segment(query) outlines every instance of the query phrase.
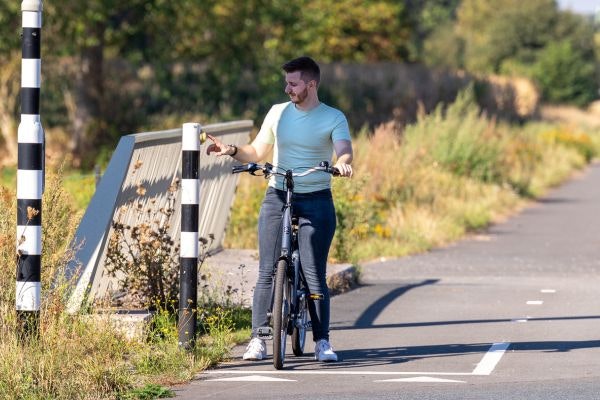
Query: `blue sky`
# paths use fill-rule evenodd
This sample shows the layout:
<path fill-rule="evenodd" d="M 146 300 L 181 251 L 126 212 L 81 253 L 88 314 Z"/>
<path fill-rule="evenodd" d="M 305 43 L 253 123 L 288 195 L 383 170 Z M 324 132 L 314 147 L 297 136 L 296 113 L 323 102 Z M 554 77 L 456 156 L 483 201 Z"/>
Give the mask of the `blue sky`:
<path fill-rule="evenodd" d="M 600 0 L 558 0 L 559 7 L 562 9 L 568 9 L 575 12 L 582 13 L 595 13 L 596 9 L 600 9 Z"/>

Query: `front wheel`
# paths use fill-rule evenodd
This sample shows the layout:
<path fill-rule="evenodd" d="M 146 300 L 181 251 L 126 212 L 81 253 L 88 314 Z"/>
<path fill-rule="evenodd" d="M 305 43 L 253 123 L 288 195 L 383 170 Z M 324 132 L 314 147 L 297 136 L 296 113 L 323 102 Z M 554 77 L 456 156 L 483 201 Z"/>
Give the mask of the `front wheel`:
<path fill-rule="evenodd" d="M 284 364 L 286 342 L 290 310 L 290 290 L 287 273 L 288 269 L 288 262 L 285 260 L 280 260 L 277 265 L 274 287 L 273 318 L 273 364 L 276 369 L 282 369 Z"/>
<path fill-rule="evenodd" d="M 298 306 L 298 316 L 296 319 L 295 324 L 292 335 L 292 347 L 294 355 L 298 356 L 302 356 L 304 352 L 306 333 L 308 322 L 308 314 L 307 301 L 306 296 L 302 296 Z"/>

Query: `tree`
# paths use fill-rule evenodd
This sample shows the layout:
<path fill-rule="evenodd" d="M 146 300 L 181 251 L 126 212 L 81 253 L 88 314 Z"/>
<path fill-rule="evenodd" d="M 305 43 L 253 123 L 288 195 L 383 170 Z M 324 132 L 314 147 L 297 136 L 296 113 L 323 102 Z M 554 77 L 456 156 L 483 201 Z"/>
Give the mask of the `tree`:
<path fill-rule="evenodd" d="M 534 70 L 534 76 L 541 86 L 544 98 L 552 102 L 570 102 L 583 107 L 595 98 L 598 87 L 595 80 L 595 66 L 593 61 L 583 56 L 582 51 L 575 48 L 569 40 L 564 40 L 559 42 L 549 44 L 540 54 Z"/>
<path fill-rule="evenodd" d="M 326 0 L 303 1 L 301 23 L 303 27 L 302 32 L 303 41 L 307 52 L 314 55 L 323 61 L 353 61 L 358 62 L 389 61 L 404 61 L 413 60 L 416 56 L 411 49 L 412 29 L 406 9 L 402 2 L 387 0 L 349 0 L 333 2 Z"/>
<path fill-rule="evenodd" d="M 530 64 L 535 61 L 535 53 L 546 45 L 553 38 L 553 27 L 557 19 L 558 11 L 554 0 L 500 0 L 493 2 L 485 0 L 463 0 L 458 10 L 458 16 L 457 25 L 459 33 L 465 44 L 465 65 L 468 70 L 476 72 L 501 72 L 502 63 L 511 60 Z"/>
<path fill-rule="evenodd" d="M 497 73 L 508 75 L 522 75 L 535 79 L 547 100 L 553 101 L 572 102 L 578 105 L 583 105 L 592 100 L 597 86 L 594 70 L 594 34 L 591 21 L 581 16 L 566 12 L 559 11 L 554 0 L 532 0 L 525 2 L 518 0 L 500 0 L 493 2 L 482 0 L 464 0 L 458 11 L 457 27 L 465 45 L 464 59 L 466 68 L 472 72 Z"/>

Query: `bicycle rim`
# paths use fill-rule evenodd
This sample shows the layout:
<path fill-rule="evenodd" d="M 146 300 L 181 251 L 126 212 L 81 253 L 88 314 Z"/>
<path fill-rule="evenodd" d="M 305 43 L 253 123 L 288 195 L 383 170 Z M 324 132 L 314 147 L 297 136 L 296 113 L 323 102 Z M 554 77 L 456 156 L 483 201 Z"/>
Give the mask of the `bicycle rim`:
<path fill-rule="evenodd" d="M 288 264 L 286 260 L 280 260 L 277 265 L 276 275 L 274 287 L 275 295 L 274 294 L 273 313 L 273 364 L 276 369 L 281 369 L 284 363 L 287 332 L 290 308 L 290 298 L 287 274 Z"/>
<path fill-rule="evenodd" d="M 308 313 L 306 297 L 299 303 L 298 317 L 295 324 L 292 336 L 292 347 L 294 355 L 298 356 L 302 356 L 304 353 L 305 340 L 306 336 L 306 331 L 308 319 Z"/>

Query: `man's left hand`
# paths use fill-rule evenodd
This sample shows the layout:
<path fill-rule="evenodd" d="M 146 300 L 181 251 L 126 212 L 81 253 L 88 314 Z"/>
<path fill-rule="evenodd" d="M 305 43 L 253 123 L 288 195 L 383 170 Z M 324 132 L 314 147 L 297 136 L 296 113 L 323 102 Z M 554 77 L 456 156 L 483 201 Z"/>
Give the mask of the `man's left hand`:
<path fill-rule="evenodd" d="M 340 172 L 340 176 L 347 177 L 352 177 L 353 173 L 353 170 L 350 164 L 347 164 L 342 162 L 338 162 L 333 166 Z"/>

